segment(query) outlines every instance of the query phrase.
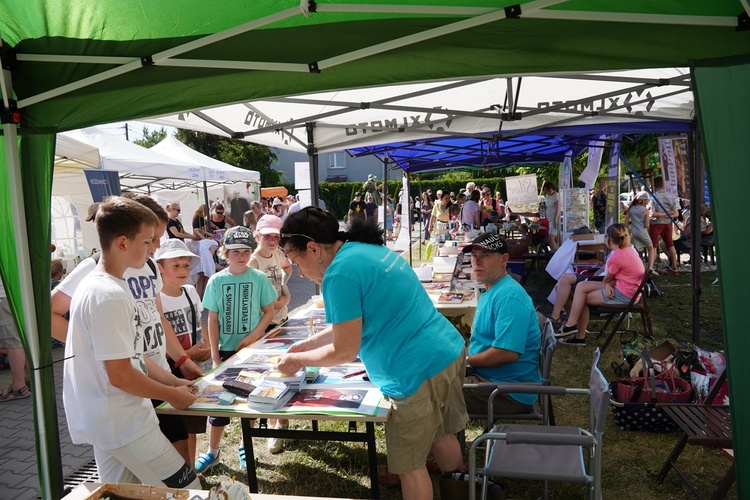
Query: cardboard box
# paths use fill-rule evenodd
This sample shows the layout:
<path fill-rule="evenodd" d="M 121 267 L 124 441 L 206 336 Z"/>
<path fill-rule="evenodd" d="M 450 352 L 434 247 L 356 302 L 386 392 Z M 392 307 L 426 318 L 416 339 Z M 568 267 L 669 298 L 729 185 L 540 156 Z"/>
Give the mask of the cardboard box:
<path fill-rule="evenodd" d="M 571 239 L 574 241 L 578 241 L 595 240 L 596 238 L 596 233 L 590 233 L 588 234 L 575 234 L 571 235 Z"/>

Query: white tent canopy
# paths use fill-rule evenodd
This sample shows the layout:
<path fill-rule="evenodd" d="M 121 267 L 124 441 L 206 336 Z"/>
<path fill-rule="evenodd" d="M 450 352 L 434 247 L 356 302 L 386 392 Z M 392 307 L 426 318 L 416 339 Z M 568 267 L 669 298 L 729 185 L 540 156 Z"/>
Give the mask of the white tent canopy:
<path fill-rule="evenodd" d="M 470 136 L 481 137 L 500 133 L 512 135 L 562 125 L 566 126 L 661 121 L 690 121 L 695 113 L 688 68 L 643 69 L 642 70 L 463 80 L 412 84 L 329 92 L 240 103 L 152 118 L 145 120 L 162 125 L 207 132 L 298 152 L 308 152 L 307 123 L 313 122 L 313 146 L 316 153 L 396 142 L 448 136 Z"/>
<path fill-rule="evenodd" d="M 202 169 L 200 180 L 219 182 L 233 181 L 240 182 L 250 182 L 260 185 L 260 173 L 235 167 L 212 158 L 197 151 L 184 144 L 172 136 L 167 136 L 164 140 L 149 149 L 150 151 L 191 164 Z"/>
<path fill-rule="evenodd" d="M 53 179 L 52 196 L 58 198 L 58 203 L 53 204 L 53 238 L 58 248 L 58 255 L 66 259 L 89 254 L 93 248 L 99 247 L 95 227 L 86 221 L 88 208 L 93 201 L 83 173 L 83 169 L 99 169 L 119 172 L 122 190 L 135 190 L 151 193 L 163 206 L 175 200 L 181 203 L 186 215 L 186 226 L 190 225 L 190 216 L 200 204 L 205 203 L 203 187 L 205 181 L 210 200 L 227 200 L 226 186 L 230 185 L 232 198 L 238 195 L 252 198 L 256 195 L 260 180 L 259 172 L 240 169 L 205 156 L 196 152 L 172 138 L 165 139 L 166 146 L 159 148 L 162 153 L 147 149 L 93 127 L 57 135 L 55 173 Z"/>

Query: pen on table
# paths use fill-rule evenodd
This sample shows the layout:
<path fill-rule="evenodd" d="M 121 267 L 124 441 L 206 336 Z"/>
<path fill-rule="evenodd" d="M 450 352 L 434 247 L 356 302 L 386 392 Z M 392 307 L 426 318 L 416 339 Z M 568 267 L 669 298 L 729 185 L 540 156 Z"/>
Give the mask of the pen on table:
<path fill-rule="evenodd" d="M 348 374 L 342 377 L 345 379 L 351 378 L 360 375 L 362 375 L 367 373 L 366 370 L 362 370 L 354 372 Z"/>

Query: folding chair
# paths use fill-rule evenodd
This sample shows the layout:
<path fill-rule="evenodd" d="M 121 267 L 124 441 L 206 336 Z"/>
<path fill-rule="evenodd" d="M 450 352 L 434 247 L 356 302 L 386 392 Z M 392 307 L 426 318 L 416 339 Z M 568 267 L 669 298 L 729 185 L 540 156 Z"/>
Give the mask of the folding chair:
<path fill-rule="evenodd" d="M 510 384 L 497 388 L 488 404 L 488 420 L 494 420 L 493 408 L 495 397 L 501 393 L 510 392 L 522 392 L 559 395 L 576 394 L 589 396 L 589 415 L 588 428 L 510 424 L 494 426 L 492 432 L 479 436 L 472 444 L 469 455 L 469 499 L 475 500 L 478 475 L 482 475 L 483 499 L 489 477 L 501 477 L 544 481 L 543 498 L 547 497 L 547 481 L 573 482 L 587 485 L 588 497 L 600 499 L 602 495 L 601 479 L 602 463 L 602 437 L 604 432 L 608 405 L 608 383 L 597 366 L 601 355 L 599 348 L 594 353 L 588 389 L 574 389 L 561 387 L 524 384 Z M 487 441 L 484 467 L 476 468 L 476 455 L 478 447 Z M 588 450 L 587 467 L 584 450 Z"/>
<path fill-rule="evenodd" d="M 549 235 L 541 236 L 539 243 L 532 247 L 530 251 L 522 255 L 522 258 L 525 259 L 525 271 L 519 284 L 524 285 L 532 271 L 538 269 L 538 261 L 548 261 L 552 254 L 549 245 Z"/>
<path fill-rule="evenodd" d="M 554 334 L 554 327 L 549 319 L 539 313 L 540 321 L 541 336 L 540 359 L 539 364 L 542 381 L 542 385 L 549 386 L 550 380 L 551 366 L 557 341 Z M 539 409 L 527 413 L 501 414 L 496 415 L 493 421 L 487 421 L 483 432 L 488 431 L 497 420 L 531 420 L 538 421 L 545 425 L 555 425 L 554 415 L 552 407 L 550 394 L 540 394 L 539 401 Z M 483 383 L 481 384 L 463 384 L 467 388 L 491 387 L 495 388 L 505 385 L 504 383 Z M 469 418 L 474 419 L 487 419 L 487 413 L 475 414 L 470 413 Z M 458 433 L 459 443 L 465 448 L 465 430 Z"/>
<path fill-rule="evenodd" d="M 590 307 L 590 313 L 591 317 L 600 314 L 608 314 L 607 320 L 598 333 L 596 337 L 597 340 L 606 333 L 607 328 L 615 317 L 618 318 L 614 325 L 613 329 L 609 332 L 606 340 L 604 344 L 601 348 L 601 353 L 605 352 L 608 346 L 614 337 L 622 323 L 629 313 L 636 313 L 641 315 L 646 335 L 653 336 L 653 331 L 650 316 L 650 311 L 646 295 L 644 291 L 645 286 L 652 275 L 652 271 L 648 270 L 645 274 L 635 293 L 629 303 L 624 305 L 618 305 L 608 304 Z"/>
<path fill-rule="evenodd" d="M 719 406 L 712 403 L 726 379 L 726 369 L 717 379 L 703 403 L 697 404 L 656 404 L 661 409 L 671 417 L 683 431 L 683 435 L 667 459 L 657 476 L 656 480 L 658 484 L 662 483 L 672 467 L 696 496 L 700 499 L 704 498 L 693 483 L 676 463 L 676 461 L 687 444 L 711 447 L 728 448 L 733 448 L 731 421 L 729 411 L 729 406 Z M 735 471 L 733 463 L 712 495 L 711 499 L 720 499 L 725 498 L 735 479 Z"/>

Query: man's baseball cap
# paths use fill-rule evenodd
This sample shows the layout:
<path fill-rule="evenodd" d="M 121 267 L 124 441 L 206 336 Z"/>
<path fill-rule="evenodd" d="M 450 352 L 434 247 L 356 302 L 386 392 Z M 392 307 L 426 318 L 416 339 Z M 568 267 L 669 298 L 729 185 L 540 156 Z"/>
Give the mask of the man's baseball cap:
<path fill-rule="evenodd" d="M 242 249 L 254 249 L 258 246 L 253 237 L 251 229 L 241 226 L 234 226 L 227 230 L 224 236 L 224 246 L 227 250 Z"/>
<path fill-rule="evenodd" d="M 361 192 L 357 191 L 358 192 L 355 192 L 354 196 L 356 197 L 361 196 Z"/>
<path fill-rule="evenodd" d="M 86 219 L 87 223 L 93 221 L 95 217 L 99 207 L 100 203 L 96 202 L 96 203 L 91 204 L 88 209 L 88 214 Z"/>
<path fill-rule="evenodd" d="M 176 238 L 170 238 L 162 243 L 160 247 L 156 251 L 154 255 L 154 260 L 158 262 L 161 260 L 183 257 L 191 257 L 190 265 L 191 269 L 200 264 L 200 258 L 189 250 L 184 242 Z"/>
<path fill-rule="evenodd" d="M 507 245 L 504 238 L 503 238 L 497 234 L 484 233 L 473 240 L 472 244 L 465 246 L 462 250 L 463 253 L 470 253 L 475 247 L 483 249 L 489 252 L 494 252 L 502 254 L 508 253 Z"/>
<path fill-rule="evenodd" d="M 283 221 L 278 217 L 270 214 L 266 214 L 259 219 L 257 223 L 256 230 L 261 234 L 280 234 L 283 225 Z"/>

